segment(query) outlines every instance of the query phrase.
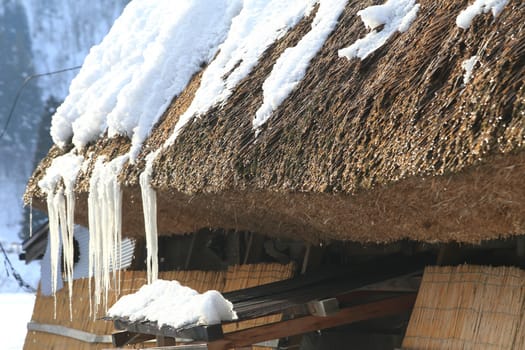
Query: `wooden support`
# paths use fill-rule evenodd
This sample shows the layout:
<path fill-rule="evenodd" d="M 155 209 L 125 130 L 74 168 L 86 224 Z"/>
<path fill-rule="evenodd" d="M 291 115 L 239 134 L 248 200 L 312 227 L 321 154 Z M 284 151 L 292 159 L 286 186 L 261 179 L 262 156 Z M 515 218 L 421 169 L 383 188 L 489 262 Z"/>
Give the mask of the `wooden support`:
<path fill-rule="evenodd" d="M 441 245 L 440 250 L 439 248 L 436 264 L 437 266 L 455 265 L 460 264 L 464 262 L 464 258 L 462 253 L 461 248 L 457 243 L 448 243 Z"/>
<path fill-rule="evenodd" d="M 310 256 L 311 244 L 307 244 L 306 249 L 304 256 L 304 257 L 301 270 L 301 274 L 305 274 L 307 270 L 309 257 Z"/>
<path fill-rule="evenodd" d="M 176 343 L 175 339 L 170 337 L 166 337 L 162 335 L 157 335 L 156 338 L 156 342 L 158 347 L 172 346 L 177 344 Z"/>
<path fill-rule="evenodd" d="M 312 301 L 307 303 L 307 308 L 311 315 L 325 317 L 335 314 L 340 311 L 338 299 L 334 298 L 326 298 L 328 299 L 318 300 Z"/>
<path fill-rule="evenodd" d="M 226 259 L 229 265 L 237 265 L 241 264 L 240 239 L 240 232 L 231 232 L 226 235 L 226 248 L 225 246 L 226 254 Z"/>
<path fill-rule="evenodd" d="M 189 247 L 187 256 L 185 262 L 185 270 L 187 270 L 189 269 L 192 256 L 192 253 L 194 248 L 195 242 L 198 232 L 195 232 L 192 236 L 191 238 L 190 247 Z"/>
<path fill-rule="evenodd" d="M 148 334 L 136 333 L 125 331 L 117 332 L 112 334 L 112 342 L 114 347 L 121 347 L 125 345 L 135 344 L 155 339 L 155 335 Z"/>
<path fill-rule="evenodd" d="M 264 251 L 264 247 L 265 237 L 261 235 L 253 233 L 250 233 L 248 239 L 245 253 L 243 261 L 243 264 L 257 263 L 261 261 Z"/>
<path fill-rule="evenodd" d="M 417 292 L 419 288 L 421 281 L 421 276 L 416 274 L 412 274 L 400 277 L 399 277 L 368 285 L 358 289 L 358 290 L 369 291 L 398 292 Z"/>
<path fill-rule="evenodd" d="M 208 349 L 213 350 L 222 350 L 241 347 L 272 339 L 277 339 L 322 329 L 330 328 L 342 325 L 365 320 L 389 316 L 404 312 L 412 308 L 417 294 L 412 293 L 388 299 L 351 307 L 343 309 L 335 315 L 325 317 L 307 316 L 239 331 L 225 334 L 223 339 L 208 343 Z"/>
<path fill-rule="evenodd" d="M 525 236 L 518 236 L 516 239 L 516 255 L 520 258 L 525 258 Z"/>
<path fill-rule="evenodd" d="M 246 249 L 245 254 L 243 261 L 243 264 L 247 264 L 247 263 L 252 246 L 253 242 L 253 239 L 254 233 L 249 233 L 248 241 L 246 245 Z"/>

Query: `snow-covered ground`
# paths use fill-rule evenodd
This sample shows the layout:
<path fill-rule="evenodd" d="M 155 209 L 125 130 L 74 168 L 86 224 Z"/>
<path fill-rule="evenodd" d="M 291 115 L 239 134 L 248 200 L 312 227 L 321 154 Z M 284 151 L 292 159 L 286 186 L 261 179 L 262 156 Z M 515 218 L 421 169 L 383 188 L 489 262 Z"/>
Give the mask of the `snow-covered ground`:
<path fill-rule="evenodd" d="M 23 346 L 27 330 L 26 325 L 31 319 L 35 297 L 35 293 L 28 293 L 24 288 L 20 287 L 8 265 L 4 256 L 0 251 L 0 308 L 1 312 L 4 317 L 0 317 L 0 329 L 2 329 L 2 334 L 9 335 L 3 338 L 2 349 L 13 350 L 21 350 Z M 11 227 L 0 231 L 0 241 L 7 252 L 7 256 L 14 269 L 19 273 L 23 280 L 34 288 L 36 288 L 40 279 L 40 262 L 36 261 L 26 265 L 24 261 L 20 261 L 18 257 L 18 252 L 19 239 L 17 235 L 19 231 L 19 227 Z"/>
<path fill-rule="evenodd" d="M 11 293 L 9 294 L 0 294 L 0 310 L 2 310 L 3 317 L 0 317 L 0 328 L 5 336 L 3 337 L 2 344 L 2 349 L 7 350 L 19 350 L 23 348 L 24 343 L 27 330 L 26 326 L 28 321 L 30 321 L 33 309 L 35 298 L 35 294 L 23 293 Z"/>

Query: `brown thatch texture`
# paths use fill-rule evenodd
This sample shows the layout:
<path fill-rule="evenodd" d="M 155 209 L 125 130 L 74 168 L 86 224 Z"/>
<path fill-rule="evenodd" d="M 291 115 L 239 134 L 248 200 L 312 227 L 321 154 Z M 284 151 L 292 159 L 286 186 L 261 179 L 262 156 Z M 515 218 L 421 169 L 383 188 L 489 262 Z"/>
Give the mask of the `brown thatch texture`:
<path fill-rule="evenodd" d="M 279 281 L 292 277 L 294 269 L 293 264 L 284 265 L 276 264 L 258 264 L 254 265 L 231 266 L 227 271 L 171 271 L 159 273 L 159 278 L 167 280 L 175 280 L 196 290 L 201 293 L 211 289 L 222 291 L 229 291 Z M 32 321 L 37 323 L 60 325 L 100 335 L 110 335 L 114 330 L 112 323 L 98 319 L 103 315 L 99 315 L 95 321 L 89 316 L 90 310 L 87 278 L 74 281 L 73 320 L 70 320 L 69 311 L 69 297 L 66 287 L 57 293 L 57 319 L 53 318 L 54 308 L 53 297 L 38 293 L 33 312 Z M 86 350 L 104 349 L 111 346 L 107 344 L 90 344 L 73 339 L 39 332 L 31 331 L 26 336 L 24 350 L 42 349 L 67 350 L 73 349 Z M 142 286 L 147 283 L 146 273 L 142 271 L 123 271 L 121 275 L 121 296 L 135 292 Z M 250 326 L 272 322 L 280 320 L 279 314 L 258 319 L 249 323 L 233 323 L 227 326 L 225 331 L 231 331 L 246 325 Z M 110 306 L 119 298 L 114 292 L 110 292 Z"/>
<path fill-rule="evenodd" d="M 430 267 L 426 268 L 418 295 L 403 343 L 402 349 L 516 349 L 525 349 L 525 271 L 516 268 L 473 266 L 464 265 L 456 267 Z"/>
<path fill-rule="evenodd" d="M 188 232 L 205 226 L 246 229 L 273 235 L 299 236 L 308 239 L 347 239 L 365 241 L 389 241 L 407 237 L 431 241 L 474 241 L 525 232 L 523 145 L 525 137 L 525 4 L 519 0 L 511 0 L 496 19 L 489 13 L 477 16 L 469 29 L 463 30 L 455 25 L 456 15 L 468 5 L 468 1 L 439 1 L 423 0 L 416 20 L 407 32 L 397 34 L 365 60 L 338 58 L 337 51 L 365 35 L 366 31 L 356 12 L 369 5 L 370 1 L 350 1 L 336 29 L 312 62 L 302 82 L 275 112 L 256 140 L 250 124 L 262 100 L 262 84 L 279 55 L 288 47 L 294 45 L 308 30 L 312 17 L 306 19 L 267 50 L 252 74 L 240 83 L 224 106 L 217 107 L 188 125 L 173 145 L 162 153 L 155 165 L 153 184 L 159 191 L 159 224 L 163 233 Z M 178 117 L 191 100 L 200 78 L 197 73 L 186 91 L 173 101 L 164 118 L 146 143 L 142 157 L 168 137 Z M 128 188 L 127 218 L 135 224 L 124 223 L 127 235 L 140 234 L 141 207 L 136 185 L 143 161 L 125 169 L 121 179 Z M 124 145 L 126 141 L 102 139 L 85 152 L 109 153 Z M 38 168 L 29 184 L 26 196 L 35 196 L 36 205 L 43 196 L 35 186 L 49 162 L 49 158 Z M 480 58 L 471 81 L 464 87 L 462 62 L 475 54 Z M 83 174 L 77 190 L 83 201 L 90 174 Z M 85 222 L 85 204 L 80 204 L 79 220 Z M 59 152 L 53 149 L 50 158 Z"/>

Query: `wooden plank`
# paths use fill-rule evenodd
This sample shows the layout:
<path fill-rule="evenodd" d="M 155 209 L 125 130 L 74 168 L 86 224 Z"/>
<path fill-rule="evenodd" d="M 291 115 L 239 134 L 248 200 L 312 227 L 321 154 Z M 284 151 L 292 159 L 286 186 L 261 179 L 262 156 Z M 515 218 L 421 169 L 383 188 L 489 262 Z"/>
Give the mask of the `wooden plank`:
<path fill-rule="evenodd" d="M 355 322 L 398 314 L 407 311 L 413 307 L 416 297 L 415 292 L 401 296 L 347 308 L 334 315 L 325 317 L 307 316 L 300 318 L 290 320 L 225 334 L 223 339 L 208 343 L 208 349 L 215 350 L 221 350 L 246 346 L 268 340 L 275 339 L 301 334 L 312 331 L 334 327 Z"/>
<path fill-rule="evenodd" d="M 28 322 L 27 327 L 28 331 L 34 331 L 57 335 L 74 339 L 84 342 L 89 343 L 112 343 L 112 337 L 109 335 L 99 335 L 68 327 L 57 325 L 37 323 L 38 322 Z"/>

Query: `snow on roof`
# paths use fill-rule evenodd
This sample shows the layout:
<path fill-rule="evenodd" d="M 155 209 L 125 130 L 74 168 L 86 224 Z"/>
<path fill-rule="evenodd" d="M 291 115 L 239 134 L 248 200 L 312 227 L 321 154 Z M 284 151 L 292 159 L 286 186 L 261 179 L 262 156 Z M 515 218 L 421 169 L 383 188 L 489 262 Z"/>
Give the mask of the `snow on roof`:
<path fill-rule="evenodd" d="M 106 163 L 102 158 L 97 159 L 91 178 L 88 208 L 90 231 L 90 272 L 95 275 L 96 305 L 102 300 L 98 295 L 107 293 L 109 286 L 109 266 L 116 263 L 115 246 L 120 246 L 121 194 L 117 176 L 125 162 L 135 160 L 145 139 L 173 99 L 185 89 L 192 76 L 207 65 L 201 78 L 201 82 L 189 107 L 179 118 L 172 133 L 164 145 L 170 145 L 189 121 L 228 99 L 236 85 L 249 75 L 267 49 L 296 25 L 318 5 L 318 9 L 310 30 L 295 46 L 285 50 L 279 58 L 263 86 L 264 96 L 263 104 L 253 117 L 253 126 L 257 131 L 303 78 L 312 58 L 317 54 L 334 28 L 348 0 L 213 0 L 207 1 L 191 0 L 169 1 L 134 0 L 125 9 L 101 43 L 91 49 L 78 75 L 71 84 L 69 95 L 53 117 L 51 131 L 54 142 L 62 148 L 70 142 L 75 146 L 71 152 L 53 161 L 40 185 L 58 203 L 63 203 L 66 197 L 71 198 L 74 181 L 85 159 L 74 155 L 89 143 L 106 134 L 110 137 L 124 135 L 132 139 L 129 153 Z M 384 23 L 384 29 L 378 33 L 374 30 L 368 35 L 340 53 L 354 50 L 361 59 L 383 44 L 395 31 L 405 31 L 415 17 L 419 7 L 414 0 L 388 0 L 384 5 L 370 7 L 359 12 L 364 24 L 370 27 Z M 149 184 L 152 163 L 159 150 L 155 150 L 147 158 L 147 165 L 141 179 L 146 227 L 148 282 L 156 280 L 156 197 Z M 74 206 L 68 207 L 66 218 L 56 205 L 47 208 L 57 224 L 50 228 L 57 243 L 59 222 L 72 222 Z M 66 183 L 66 192 L 55 190 L 61 179 Z M 72 164 L 63 164 L 62 160 L 71 159 Z"/>
<path fill-rule="evenodd" d="M 217 324 L 223 321 L 229 321 L 237 319 L 232 303 L 225 299 L 218 291 L 212 290 L 201 294 L 190 288 L 182 285 L 176 281 L 157 280 L 151 284 L 142 286 L 136 293 L 123 296 L 111 307 L 107 313 L 109 317 L 120 317 L 128 319 L 132 322 L 146 320 L 152 322 L 157 322 L 159 327 L 166 325 L 176 328 L 192 325 L 206 325 Z"/>
<path fill-rule="evenodd" d="M 476 54 L 468 59 L 464 60 L 461 65 L 465 72 L 464 71 L 463 80 L 463 85 L 467 85 L 471 78 L 473 73 L 474 67 L 479 60 L 479 58 Z"/>
<path fill-rule="evenodd" d="M 73 190 L 74 185 L 84 159 L 83 157 L 72 153 L 70 153 L 54 158 L 51 165 L 37 185 L 46 193 L 54 192 L 58 183 L 62 180 L 67 190 Z"/>
<path fill-rule="evenodd" d="M 508 0 L 477 0 L 465 9 L 457 16 L 456 21 L 457 26 L 463 29 L 466 29 L 470 27 L 472 21 L 477 15 L 491 11 L 494 17 L 497 17 L 501 12 L 508 2 Z"/>
<path fill-rule="evenodd" d="M 171 145 L 175 140 L 184 126 L 197 115 L 205 113 L 209 108 L 227 99 L 237 84 L 249 74 L 267 48 L 291 29 L 305 16 L 309 14 L 317 0 L 290 0 L 286 1 L 278 0 L 262 1 L 245 1 L 239 15 L 233 19 L 232 24 L 225 41 L 220 47 L 220 51 L 217 57 L 212 61 L 203 74 L 200 85 L 190 106 L 179 119 L 171 135 L 165 145 Z"/>
<path fill-rule="evenodd" d="M 340 57 L 345 57 L 349 59 L 356 57 L 363 59 L 380 47 L 397 31 L 401 32 L 405 32 L 416 18 L 419 8 L 419 4 L 416 4 L 415 0 L 389 0 L 381 5 L 371 6 L 357 12 L 366 27 L 371 30 L 366 36 L 358 40 L 348 47 L 342 49 L 338 52 Z M 384 24 L 383 30 L 377 31 L 377 28 Z"/>
<path fill-rule="evenodd" d="M 91 49 L 78 75 L 71 84 L 68 97 L 58 109 L 52 120 L 51 134 L 55 143 L 62 147 L 71 140 L 79 149 L 107 132 L 109 136 L 125 135 L 132 138 L 131 159 L 137 155 L 142 143 L 174 97 L 184 89 L 192 76 L 214 57 L 220 43 L 224 41 L 232 19 L 240 10 L 240 1 L 212 0 L 208 1 L 186 0 L 177 1 L 161 0 L 153 2 L 145 0 L 135 0 L 128 5 L 102 42 Z"/>
<path fill-rule="evenodd" d="M 322 47 L 330 33 L 334 30 L 340 15 L 346 6 L 347 0 L 320 0 L 318 10 L 311 26 L 311 30 L 303 37 L 295 47 L 287 48 L 277 60 L 270 74 L 263 84 L 263 103 L 256 113 L 253 120 L 253 128 L 257 130 L 268 120 L 272 113 L 288 96 L 303 78 L 309 65 L 311 60 Z"/>

